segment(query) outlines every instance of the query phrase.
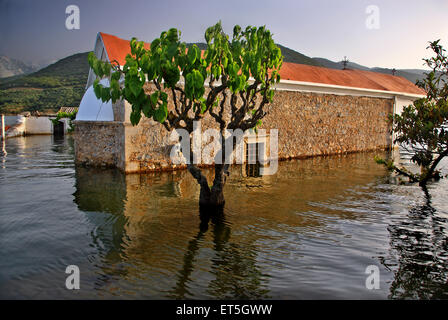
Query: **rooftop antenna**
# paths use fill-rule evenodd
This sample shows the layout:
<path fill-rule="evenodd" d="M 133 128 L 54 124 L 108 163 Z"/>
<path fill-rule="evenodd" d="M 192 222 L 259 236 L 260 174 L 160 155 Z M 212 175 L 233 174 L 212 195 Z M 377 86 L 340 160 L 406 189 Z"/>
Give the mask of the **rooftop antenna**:
<path fill-rule="evenodd" d="M 348 66 L 349 61 L 345 55 L 344 58 L 342 61 L 343 66 L 343 70 L 346 70 L 347 68 L 347 64 Z"/>
<path fill-rule="evenodd" d="M 395 76 L 397 70 L 394 68 L 392 70 L 392 75 Z"/>

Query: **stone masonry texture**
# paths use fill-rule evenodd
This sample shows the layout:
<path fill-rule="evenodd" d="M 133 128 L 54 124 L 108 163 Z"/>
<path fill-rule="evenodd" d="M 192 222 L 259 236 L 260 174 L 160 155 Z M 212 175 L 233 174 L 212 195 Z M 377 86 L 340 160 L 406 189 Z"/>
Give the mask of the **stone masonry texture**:
<path fill-rule="evenodd" d="M 266 108 L 268 114 L 263 120 L 263 127 L 269 134 L 269 129 L 278 129 L 279 143 L 279 159 L 302 158 L 306 157 L 383 149 L 391 146 L 391 127 L 387 115 L 393 112 L 393 99 L 370 97 L 289 91 L 276 91 L 273 103 Z M 179 169 L 186 166 L 172 164 L 169 157 L 173 143 L 169 141 L 169 132 L 160 124 L 152 120 L 143 118 L 138 126 L 132 126 L 123 115 L 124 102 L 113 107 L 115 122 L 97 122 L 79 121 L 75 122 L 75 153 L 76 163 L 93 166 L 117 167 L 126 172 L 141 172 Z M 209 115 L 202 120 L 202 130 L 219 127 Z"/>

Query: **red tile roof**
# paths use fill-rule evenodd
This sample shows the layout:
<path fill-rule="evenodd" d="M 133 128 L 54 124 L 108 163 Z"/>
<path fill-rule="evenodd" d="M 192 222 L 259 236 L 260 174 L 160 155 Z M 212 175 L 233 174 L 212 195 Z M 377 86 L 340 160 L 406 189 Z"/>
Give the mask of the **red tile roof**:
<path fill-rule="evenodd" d="M 425 95 L 424 91 L 405 78 L 398 76 L 389 75 L 375 72 L 352 69 L 346 70 L 341 70 L 291 63 L 284 62 L 280 71 L 281 79 L 316 83 L 343 86 L 369 89 Z"/>
<path fill-rule="evenodd" d="M 405 78 L 398 76 L 389 75 L 375 72 L 359 70 L 341 70 L 284 62 L 280 71 L 281 80 L 289 80 L 325 84 L 386 91 L 425 95 L 424 91 Z M 130 51 L 130 41 L 122 39 L 112 35 L 104 33 L 100 33 L 110 62 L 116 60 L 120 65 L 124 65 L 126 56 Z M 145 48 L 149 50 L 150 44 L 145 42 Z"/>
<path fill-rule="evenodd" d="M 108 34 L 100 32 L 104 45 L 106 51 L 110 62 L 117 61 L 120 65 L 124 65 L 126 63 L 125 59 L 126 55 L 131 53 L 130 46 L 130 41 L 119 38 L 113 35 Z M 145 48 L 148 49 L 150 48 L 150 44 L 145 42 Z"/>

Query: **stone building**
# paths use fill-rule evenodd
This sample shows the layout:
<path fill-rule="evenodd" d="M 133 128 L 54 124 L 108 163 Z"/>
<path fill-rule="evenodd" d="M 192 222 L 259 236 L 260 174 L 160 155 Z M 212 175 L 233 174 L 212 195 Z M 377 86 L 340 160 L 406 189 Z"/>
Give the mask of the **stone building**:
<path fill-rule="evenodd" d="M 269 157 L 269 151 L 266 147 L 270 128 L 278 129 L 278 159 L 301 158 L 390 148 L 392 144 L 391 126 L 387 115 L 400 113 L 404 106 L 411 104 L 416 99 L 424 96 L 426 93 L 409 81 L 401 77 L 360 70 L 337 70 L 285 62 L 280 70 L 281 80 L 277 87 L 273 103 L 269 105 L 267 115 L 263 120 L 263 126 L 267 131 L 266 140 L 257 145 L 266 149 L 265 156 Z M 95 97 L 92 86 L 96 75 L 90 70 L 85 94 L 81 102 L 75 123 L 75 157 L 78 164 L 98 166 L 116 167 L 127 173 L 147 171 L 170 170 L 180 168 L 171 162 L 169 156 L 173 143 L 169 141 L 169 132 L 159 123 L 143 118 L 138 126 L 132 126 L 129 119 L 131 106 L 125 101 L 103 103 Z M 99 33 L 95 43 L 94 52 L 98 58 L 108 61 L 116 61 L 121 65 L 125 65 L 125 57 L 130 51 L 129 41 L 104 33 Z M 252 141 L 254 137 L 246 136 L 244 151 L 247 155 L 260 139 Z M 213 126 L 213 119 L 204 119 L 203 130 Z"/>

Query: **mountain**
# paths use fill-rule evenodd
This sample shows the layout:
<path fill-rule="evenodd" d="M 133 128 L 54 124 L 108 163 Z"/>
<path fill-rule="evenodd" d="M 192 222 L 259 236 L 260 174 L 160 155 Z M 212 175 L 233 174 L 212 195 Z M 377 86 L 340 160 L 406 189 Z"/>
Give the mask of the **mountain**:
<path fill-rule="evenodd" d="M 312 58 L 312 60 L 320 64 L 320 66 L 333 69 L 342 69 L 342 61 L 336 62 L 323 58 Z M 356 69 L 361 70 L 368 71 L 371 69 L 369 68 L 353 62 L 349 61 L 347 65 L 348 70 L 349 69 Z"/>
<path fill-rule="evenodd" d="M 19 60 L 15 59 L 3 55 L 1 56 L 0 57 L 0 78 L 2 78 L 14 76 L 18 75 L 32 73 L 30 72 L 36 71 L 36 68 L 32 66 L 28 65 L 23 62 Z"/>
<path fill-rule="evenodd" d="M 73 55 L 60 60 L 34 73 L 14 75 L 7 78 L 0 79 L 0 113 L 12 114 L 19 113 L 23 111 L 32 111 L 37 110 L 45 112 L 58 110 L 62 106 L 78 106 L 85 90 L 89 68 L 87 60 L 88 52 Z M 298 63 L 335 69 L 342 69 L 342 63 L 329 60 L 324 58 L 316 57 L 312 58 L 294 50 L 281 45 L 279 46 L 286 62 Z M 416 69 L 398 69 L 395 74 L 403 77 L 414 83 L 418 80 L 423 78 L 426 70 Z M 347 68 L 371 71 L 387 74 L 393 74 L 391 69 L 377 67 L 371 68 L 353 62 L 349 62 Z M 206 49 L 206 43 L 195 43 L 202 50 Z M 0 61 L 14 61 L 12 59 L 7 58 Z M 19 70 L 26 72 L 24 67 Z M 194 45 L 191 42 L 188 46 Z"/>
<path fill-rule="evenodd" d="M 89 70 L 87 59 L 88 52 L 73 55 L 60 60 L 36 72 L 25 75 L 14 76 L 8 78 L 0 79 L 0 112 L 10 114 L 37 110 L 47 112 L 57 111 L 62 106 L 78 106 L 83 95 Z"/>
<path fill-rule="evenodd" d="M 294 50 L 279 44 L 277 44 L 281 50 L 284 57 L 284 61 L 294 63 L 310 65 L 334 69 L 343 69 L 342 61 L 336 62 L 325 58 L 317 57 L 310 57 L 303 54 Z M 395 75 L 404 77 L 413 83 L 425 77 L 424 73 L 428 71 L 421 69 L 399 69 L 395 71 Z M 347 65 L 347 69 L 355 69 L 360 70 L 377 72 L 385 74 L 392 74 L 392 69 L 382 68 L 377 67 L 371 68 L 349 61 Z M 205 50 L 208 46 L 204 43 L 195 43 L 201 50 Z M 187 46 L 189 47 L 193 45 L 193 43 L 188 43 Z"/>
<path fill-rule="evenodd" d="M 280 48 L 282 53 L 284 57 L 284 61 L 293 63 L 310 65 L 317 66 L 325 66 L 320 63 L 320 62 L 313 59 L 305 55 L 286 47 L 279 44 L 276 45 Z"/>
<path fill-rule="evenodd" d="M 412 69 L 404 70 L 406 69 L 400 69 L 396 70 L 395 75 L 403 77 L 414 83 L 418 80 L 424 79 L 425 75 L 424 73 L 429 71 L 424 70 Z M 387 74 L 392 74 L 392 70 L 391 69 L 375 67 L 370 70 L 372 71 Z"/>
<path fill-rule="evenodd" d="M 427 70 L 419 69 L 395 69 L 395 75 L 400 76 L 405 78 L 413 83 L 415 83 L 419 80 L 423 79 Z M 376 72 L 386 74 L 392 74 L 392 69 L 384 68 L 377 67 L 371 68 L 355 63 L 349 61 L 347 65 L 347 69 L 356 69 L 360 70 Z M 334 69 L 342 69 L 342 61 L 336 62 L 324 58 L 316 57 L 312 59 L 324 67 Z"/>

